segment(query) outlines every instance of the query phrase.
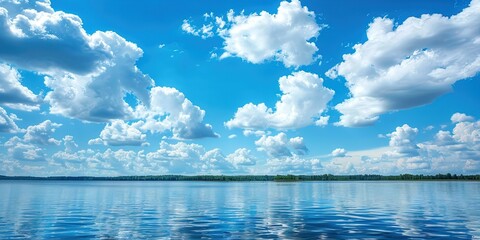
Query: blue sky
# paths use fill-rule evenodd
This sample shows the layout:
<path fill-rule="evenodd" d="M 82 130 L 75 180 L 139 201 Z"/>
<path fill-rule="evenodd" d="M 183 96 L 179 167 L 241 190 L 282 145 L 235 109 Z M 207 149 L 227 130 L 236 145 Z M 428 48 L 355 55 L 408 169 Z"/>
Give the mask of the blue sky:
<path fill-rule="evenodd" d="M 150 1 L 7 1 L 0 2 L 0 171 L 3 175 L 132 175 L 155 174 L 392 174 L 408 173 L 429 174 L 443 173 L 476 174 L 480 172 L 479 72 L 480 68 L 480 1 L 440 1 L 436 0 L 399 2 L 381 1 L 276 1 L 243 2 L 235 1 L 178 1 L 174 3 Z"/>

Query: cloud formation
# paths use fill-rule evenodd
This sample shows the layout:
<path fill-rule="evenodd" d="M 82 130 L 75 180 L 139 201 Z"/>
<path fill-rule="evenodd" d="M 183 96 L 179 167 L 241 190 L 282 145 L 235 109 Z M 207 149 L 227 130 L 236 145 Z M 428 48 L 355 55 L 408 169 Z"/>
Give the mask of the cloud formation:
<path fill-rule="evenodd" d="M 279 158 L 272 158 L 268 159 L 264 169 L 262 171 L 263 174 L 326 174 L 325 169 L 320 159 L 314 158 L 310 159 L 302 157 L 297 155 L 287 157 Z"/>
<path fill-rule="evenodd" d="M 0 104 L 24 110 L 38 110 L 39 98 L 20 83 L 20 75 L 14 67 L 35 72 L 44 76 L 44 83 L 51 91 L 47 92 L 44 101 L 50 105 L 50 113 L 90 122 L 111 122 L 118 125 L 118 120 L 132 120 L 147 124 L 138 130 L 144 131 L 161 132 L 148 126 L 150 122 L 162 123 L 163 131 L 171 131 L 174 138 L 190 139 L 217 136 L 210 125 L 202 123 L 205 111 L 194 105 L 177 89 L 156 87 L 154 81 L 135 65 L 144 52 L 138 46 L 112 31 L 97 31 L 92 34 L 87 33 L 82 25 L 82 20 L 78 16 L 54 10 L 48 0 L 32 2 L 24 1 L 3 1 L 0 10 L 0 39 L 3 43 L 0 47 L 0 84 Z M 144 134 L 138 135 L 139 139 L 132 140 L 130 135 L 124 140 L 114 133 L 94 141 L 111 145 L 124 144 L 136 146 Z M 165 121 L 152 121 L 158 117 L 165 117 Z M 107 134 L 113 125 L 109 125 L 103 133 Z M 163 94 L 166 90 L 169 89 L 169 94 Z"/>
<path fill-rule="evenodd" d="M 458 122 L 454 121 L 454 125 L 452 131 L 442 130 L 438 131 L 432 139 L 428 141 L 418 142 L 416 138 L 419 132 L 417 128 L 413 128 L 406 124 L 398 127 L 392 133 L 388 134 L 390 138 L 388 146 L 375 149 L 349 152 L 349 158 L 334 158 L 330 161 L 323 164 L 327 172 L 341 173 L 370 174 L 401 174 L 405 173 L 426 174 L 450 173 L 463 174 L 470 174 L 480 171 L 480 121 L 474 121 L 473 117 L 463 114 L 457 113 L 451 116 L 454 119 L 460 115 L 465 121 Z"/>
<path fill-rule="evenodd" d="M 24 161 L 36 161 L 45 160 L 44 148 L 50 145 L 58 145 L 62 142 L 56 139 L 51 136 L 61 125 L 53 122 L 49 120 L 43 122 L 36 125 L 29 126 L 25 131 L 25 133 L 22 138 L 15 136 L 9 139 L 4 145 L 7 150 L 8 158 L 15 160 Z"/>
<path fill-rule="evenodd" d="M 67 72 L 53 72 L 45 77 L 45 85 L 53 90 L 47 93 L 45 99 L 50 105 L 50 111 L 51 113 L 94 122 L 105 122 L 114 119 L 130 119 L 134 116 L 132 108 L 124 99 L 126 94 L 129 93 L 136 97 L 140 103 L 149 105 L 149 92 L 147 88 L 153 86 L 153 80 L 138 69 L 135 64 L 138 59 L 142 56 L 143 51 L 134 44 L 126 40 L 114 32 L 96 32 L 96 40 L 107 46 L 112 54 L 112 58 L 99 64 L 100 69 L 96 71 L 83 75 Z"/>
<path fill-rule="evenodd" d="M 225 52 L 220 56 L 220 59 L 233 56 L 238 57 L 252 63 L 262 63 L 268 60 L 272 60 L 281 62 L 287 67 L 297 67 L 303 65 L 308 65 L 315 61 L 318 56 L 314 56 L 318 49 L 314 41 L 318 35 L 323 26 L 316 23 L 315 13 L 304 6 L 297 0 L 293 0 L 290 2 L 282 1 L 279 6 L 276 13 L 272 14 L 265 11 L 244 16 L 243 12 L 239 15 L 235 15 L 234 11 L 230 10 L 225 19 L 222 17 L 215 17 L 211 14 L 205 15 L 206 20 L 211 19 L 212 21 L 206 25 L 204 24 L 200 29 L 196 29 L 188 20 L 184 20 L 182 26 L 182 30 L 195 36 L 199 36 L 205 39 L 214 35 L 214 30 L 224 41 L 224 48 Z"/>
<path fill-rule="evenodd" d="M 21 77 L 18 71 L 10 66 L 5 64 L 0 64 L 0 104 L 7 106 L 11 108 L 23 110 L 35 110 L 39 109 L 40 98 L 36 95 L 30 90 L 26 87 L 22 85 L 20 81 Z"/>
<path fill-rule="evenodd" d="M 389 146 L 393 148 L 393 154 L 401 156 L 406 156 L 410 157 L 419 155 L 418 150 L 419 149 L 415 142 L 415 139 L 418 133 L 418 128 L 413 128 L 406 124 L 402 125 L 404 126 L 397 127 L 395 131 L 388 135 L 390 137 Z"/>
<path fill-rule="evenodd" d="M 234 153 L 227 155 L 226 160 L 233 164 L 235 166 L 252 166 L 256 164 L 256 158 L 251 155 L 251 151 L 245 148 L 240 148 L 236 150 L 235 149 Z"/>
<path fill-rule="evenodd" d="M 471 116 L 469 116 L 463 113 L 454 113 L 451 117 L 451 119 L 452 123 L 467 122 L 473 121 L 475 119 Z"/>
<path fill-rule="evenodd" d="M 346 157 L 347 151 L 343 148 L 338 148 L 334 150 L 333 150 L 331 154 L 332 157 Z"/>
<path fill-rule="evenodd" d="M 279 129 L 294 129 L 312 125 L 324 125 L 329 120 L 321 115 L 325 110 L 328 102 L 333 98 L 334 91 L 323 86 L 323 79 L 319 78 L 318 75 L 302 71 L 295 72 L 288 76 L 284 76 L 279 79 L 279 86 L 282 93 L 280 99 L 275 105 L 275 111 L 268 107 L 263 103 L 257 104 L 249 103 L 238 109 L 233 119 L 229 120 L 224 124 L 229 128 L 262 129 L 272 128 Z"/>
<path fill-rule="evenodd" d="M 100 63 L 111 57 L 112 52 L 109 51 L 108 46 L 103 44 L 96 36 L 87 34 L 82 26 L 82 21 L 78 16 L 60 11 L 55 11 L 50 5 L 50 0 L 28 1 L 8 1 L 2 1 L 2 6 L 0 6 L 0 42 L 2 42 L 0 49 L 0 60 L 7 62 L 24 69 L 32 70 L 42 72 L 56 70 L 62 70 L 79 74 L 84 74 L 89 73 L 97 69 Z"/>
<path fill-rule="evenodd" d="M 367 33 L 368 40 L 361 44 L 356 44 L 353 48 L 355 52 L 343 55 L 343 61 L 328 71 L 327 75 L 333 78 L 343 75 L 352 97 L 334 107 L 342 114 L 338 125 L 352 127 L 370 125 L 377 121 L 380 115 L 387 112 L 415 107 L 430 103 L 440 96 L 450 91 L 454 82 L 475 76 L 480 70 L 480 29 L 478 25 L 480 18 L 480 1 L 473 0 L 468 7 L 458 14 L 450 17 L 443 16 L 438 14 L 425 14 L 420 17 L 410 17 L 400 24 L 396 25 L 392 19 L 384 18 L 376 18 L 369 26 Z"/>
<path fill-rule="evenodd" d="M 137 127 L 143 131 L 149 131 L 153 133 L 171 130 L 174 138 L 181 139 L 194 139 L 208 137 L 219 137 L 213 130 L 211 125 L 202 123 L 206 112 L 199 107 L 192 104 L 190 100 L 186 98 L 184 94 L 174 88 L 164 87 L 153 87 L 150 92 L 150 106 L 146 107 L 141 105 L 136 108 L 136 118 L 144 119 L 136 123 Z"/>
<path fill-rule="evenodd" d="M 113 146 L 138 146 L 143 144 L 146 140 L 146 134 L 142 134 L 138 129 L 121 120 L 115 120 L 108 124 L 107 124 L 100 134 L 100 138 L 93 139 L 89 141 L 89 145 L 96 144 L 101 144 Z"/>
<path fill-rule="evenodd" d="M 308 149 L 305 144 L 302 137 L 297 137 L 289 139 L 285 133 L 282 132 L 274 136 L 263 136 L 255 142 L 258 150 L 266 152 L 268 156 L 275 158 L 292 156 L 293 155 L 304 155 L 308 153 Z"/>
<path fill-rule="evenodd" d="M 16 115 L 12 114 L 9 115 L 6 111 L 6 110 L 1 107 L 0 108 L 0 133 L 16 133 L 19 129 L 14 120 L 16 119 Z"/>

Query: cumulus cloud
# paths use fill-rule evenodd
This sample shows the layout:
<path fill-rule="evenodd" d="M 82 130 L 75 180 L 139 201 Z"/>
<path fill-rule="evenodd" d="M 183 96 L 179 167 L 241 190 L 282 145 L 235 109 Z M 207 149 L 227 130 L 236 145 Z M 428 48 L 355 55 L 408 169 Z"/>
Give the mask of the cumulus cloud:
<path fill-rule="evenodd" d="M 45 120 L 45 121 L 37 125 L 34 125 L 27 127 L 23 140 L 24 142 L 39 145 L 49 145 L 51 144 L 58 145 L 62 142 L 50 136 L 63 124 L 61 124 L 55 123 L 49 120 Z"/>
<path fill-rule="evenodd" d="M 454 113 L 451 117 L 451 119 L 452 123 L 467 122 L 473 121 L 475 119 L 471 116 L 469 116 L 463 113 Z"/>
<path fill-rule="evenodd" d="M 352 97 L 334 107 L 342 114 L 338 125 L 350 127 L 370 125 L 377 121 L 380 115 L 387 112 L 415 107 L 427 104 L 451 90 L 453 84 L 457 81 L 475 76 L 480 71 L 480 29 L 478 25 L 480 18 L 480 1 L 473 0 L 468 7 L 458 14 L 450 17 L 443 16 L 438 14 L 425 14 L 420 17 L 410 17 L 400 24 L 395 24 L 393 20 L 386 18 L 376 18 L 369 26 L 367 33 L 368 41 L 354 46 L 354 53 L 343 55 L 343 61 L 327 72 L 328 77 L 344 76 Z"/>
<path fill-rule="evenodd" d="M 104 122 L 113 119 L 127 119 L 132 118 L 133 114 L 132 107 L 124 100 L 125 94 L 130 93 L 138 99 L 143 104 L 149 104 L 149 92 L 147 88 L 153 85 L 153 80 L 142 72 L 136 67 L 135 62 L 142 56 L 143 51 L 134 44 L 126 40 L 114 32 L 96 32 L 95 36 L 97 40 L 108 46 L 113 55 L 112 58 L 107 61 L 102 62 L 100 70 L 87 74 L 82 75 L 66 72 L 54 72 L 45 78 L 45 85 L 53 90 L 48 92 L 45 99 L 50 105 L 50 112 L 52 113 L 94 122 Z"/>
<path fill-rule="evenodd" d="M 342 157 L 346 157 L 347 151 L 343 148 L 338 148 L 334 150 L 333 150 L 331 154 L 332 157 L 336 157 L 340 158 Z"/>
<path fill-rule="evenodd" d="M 146 140 L 146 134 L 141 133 L 138 129 L 121 120 L 115 120 L 108 124 L 107 124 L 100 134 L 100 138 L 90 140 L 89 143 L 90 145 L 94 144 L 98 144 L 100 143 L 105 145 L 116 146 L 138 146 L 143 144 Z"/>
<path fill-rule="evenodd" d="M 444 129 L 437 132 L 431 140 L 419 142 L 416 139 L 419 132 L 417 128 L 413 128 L 406 124 L 398 127 L 391 133 L 386 135 L 390 138 L 388 146 L 375 149 L 349 152 L 348 158 L 333 158 L 329 161 L 323 164 L 326 172 L 331 172 L 339 174 L 382 174 L 386 175 L 410 173 L 421 174 L 431 174 L 446 173 L 467 174 L 478 173 L 480 170 L 480 121 L 476 121 L 472 118 L 468 118 L 463 122 L 457 122 L 451 131 Z"/>
<path fill-rule="evenodd" d="M 292 0 L 292 2 L 282 1 L 279 6 L 276 13 L 272 14 L 265 11 L 248 15 L 240 14 L 236 16 L 232 9 L 228 13 L 225 21 L 223 17 L 214 17 L 211 13 L 207 19 L 213 21 L 198 29 L 191 25 L 188 20 L 184 20 L 182 26 L 182 30 L 193 35 L 205 38 L 212 37 L 215 31 L 218 35 L 224 39 L 224 48 L 225 52 L 220 56 L 221 59 L 232 56 L 239 57 L 252 63 L 261 63 L 268 60 L 272 60 L 282 62 L 286 67 L 308 65 L 315 61 L 318 56 L 314 56 L 318 49 L 313 39 L 318 36 L 320 31 L 324 26 L 316 23 L 315 13 L 304 6 L 297 0 Z"/>
<path fill-rule="evenodd" d="M 251 151 L 245 148 L 240 148 L 234 151 L 234 153 L 230 154 L 226 157 L 226 160 L 236 166 L 251 166 L 256 164 L 256 158 L 251 155 Z"/>
<path fill-rule="evenodd" d="M 255 164 L 255 158 L 250 155 L 250 151 L 245 149 L 238 149 L 233 153 L 225 156 L 220 149 L 216 149 L 206 150 L 203 145 L 182 142 L 172 143 L 161 141 L 158 148 L 152 152 L 125 150 L 124 149 L 114 150 L 108 149 L 104 151 L 85 149 L 74 151 L 57 151 L 49 160 L 51 174 L 91 175 L 109 176 L 114 175 L 137 175 L 170 174 L 224 174 L 243 173 L 250 172 Z"/>
<path fill-rule="evenodd" d="M 13 159 L 23 161 L 27 160 L 32 161 L 45 160 L 44 147 L 51 145 L 58 145 L 62 142 L 56 139 L 51 136 L 61 124 L 55 123 L 49 120 L 43 122 L 36 125 L 29 126 L 25 131 L 24 135 L 22 138 L 15 136 L 9 139 L 4 145 L 7 148 L 8 156 Z"/>
<path fill-rule="evenodd" d="M 325 124 L 329 119 L 321 116 L 321 115 L 326 108 L 327 104 L 333 97 L 334 91 L 323 86 L 323 79 L 319 78 L 318 75 L 302 71 L 300 71 L 288 76 L 284 76 L 279 79 L 279 85 L 282 92 L 280 99 L 275 106 L 275 111 L 268 107 L 263 103 L 257 104 L 249 103 L 238 109 L 233 118 L 224 124 L 229 128 L 260 129 L 272 128 L 281 129 L 290 129 L 299 128 L 314 124 L 319 125 Z"/>
<path fill-rule="evenodd" d="M 263 136 L 255 142 L 258 150 L 266 152 L 268 156 L 275 158 L 292 156 L 293 155 L 304 155 L 308 153 L 308 149 L 305 144 L 302 137 L 297 137 L 289 139 L 285 133 L 282 132 L 274 136 Z"/>
<path fill-rule="evenodd" d="M 304 139 L 301 137 L 295 137 L 289 139 L 289 144 L 294 150 L 297 155 L 304 155 L 308 153 L 309 151 L 305 144 L 304 143 Z"/>
<path fill-rule="evenodd" d="M 213 30 L 214 27 L 213 24 L 203 25 L 201 28 L 197 29 L 193 26 L 191 24 L 188 20 L 184 19 L 181 27 L 183 31 L 189 34 L 196 36 L 198 36 L 204 39 L 215 36 L 214 35 Z"/>
<path fill-rule="evenodd" d="M 7 148 L 8 157 L 15 160 L 24 161 L 40 161 L 45 159 L 43 151 L 39 146 L 26 142 L 22 139 L 16 136 L 11 138 L 6 142 L 5 141 L 4 147 Z"/>
<path fill-rule="evenodd" d="M 143 151 L 138 151 L 138 152 L 121 149 L 115 151 L 110 149 L 108 149 L 102 152 L 89 149 L 84 149 L 73 152 L 65 151 L 60 151 L 53 154 L 50 161 L 51 167 L 51 175 L 64 175 L 67 173 L 71 175 L 112 176 L 123 175 L 146 174 L 158 174 L 158 169 L 153 166 L 148 165 L 145 160 L 145 155 Z"/>
<path fill-rule="evenodd" d="M 177 105 L 169 105 L 167 110 L 160 113 L 155 112 L 162 101 L 168 102 L 173 100 L 160 98 L 169 96 L 159 94 L 161 88 L 155 88 L 153 80 L 136 66 L 137 60 L 142 57 L 143 51 L 138 46 L 112 31 L 97 31 L 92 34 L 87 33 L 83 28 L 81 19 L 75 15 L 53 10 L 48 0 L 32 2 L 24 1 L 3 1 L 0 10 L 0 22 L 4 24 L 0 29 L 0 39 L 3 43 L 0 47 L 0 83 L 4 82 L 0 91 L 0 104 L 10 104 L 9 107 L 38 108 L 37 96 L 19 83 L 20 76 L 16 70 L 10 66 L 35 72 L 44 76 L 44 83 L 51 91 L 47 92 L 44 101 L 50 105 L 50 113 L 91 122 L 110 122 L 114 120 L 141 120 L 148 123 L 148 118 L 154 115 L 158 117 L 170 115 L 169 120 L 163 123 L 169 126 L 175 137 L 188 139 L 215 136 L 210 125 L 201 123 L 205 114 L 199 107 L 195 106 L 177 90 L 171 90 L 176 97 L 185 99 Z M 138 109 L 151 112 L 151 114 L 139 115 Z M 9 65 L 2 64 L 2 60 Z M 129 101 L 124 100 L 128 97 Z"/>
<path fill-rule="evenodd" d="M 217 148 L 206 152 L 205 153 L 201 158 L 200 172 L 208 173 L 212 174 L 229 173 L 235 172 L 235 169 L 233 165 L 228 161 L 227 160 L 225 156 L 220 149 Z"/>
<path fill-rule="evenodd" d="M 247 137 L 252 136 L 260 137 L 264 135 L 269 135 L 270 133 L 271 132 L 267 132 L 260 130 L 254 130 L 246 129 L 244 130 L 243 131 L 243 135 Z"/>
<path fill-rule="evenodd" d="M 8 1 L 2 1 L 2 6 L 0 6 L 0 40 L 2 43 L 0 47 L 0 60 L 11 63 L 21 68 L 43 72 L 51 70 L 63 70 L 80 74 L 88 73 L 98 68 L 100 63 L 110 57 L 111 53 L 106 45 L 93 36 L 86 33 L 82 26 L 82 21 L 78 16 L 60 11 L 55 11 L 50 5 L 50 0 L 30 1 Z"/>
<path fill-rule="evenodd" d="M 149 131 L 153 133 L 158 132 L 163 132 L 167 130 L 171 130 L 174 138 L 183 139 L 193 139 L 207 137 L 219 137 L 213 130 L 211 125 L 202 123 L 206 112 L 199 107 L 192 104 L 190 100 L 186 98 L 184 94 L 173 88 L 165 87 L 153 87 L 150 92 L 150 107 L 140 106 L 136 108 L 136 116 L 139 118 L 146 119 L 136 123 L 139 129 L 145 131 Z"/>
<path fill-rule="evenodd" d="M 326 173 L 325 169 L 320 160 L 315 158 L 311 159 L 304 158 L 297 155 L 281 158 L 274 158 L 268 159 L 264 169 L 262 173 L 265 174 L 322 174 Z"/>
<path fill-rule="evenodd" d="M 62 141 L 66 149 L 47 157 L 43 150 L 47 145 L 55 146 L 55 141 L 30 141 L 25 137 L 13 137 L 4 144 L 8 154 L 6 160 L 12 168 L 17 168 L 19 162 L 23 161 L 21 165 L 26 169 L 36 162 L 47 159 L 48 168 L 51 174 L 95 175 L 162 174 L 239 174 L 243 173 L 262 174 L 382 174 L 386 175 L 407 173 L 422 174 L 452 173 L 461 174 L 474 174 L 480 172 L 480 121 L 473 120 L 466 122 L 457 122 L 450 131 L 446 128 L 440 131 L 429 141 L 418 142 L 416 138 L 419 133 L 418 129 L 405 124 L 396 128 L 392 133 L 385 135 L 390 138 L 386 147 L 359 151 L 348 151 L 348 157 L 339 157 L 346 154 L 346 150 L 340 148 L 333 151 L 330 156 L 308 157 L 298 154 L 297 149 L 304 150 L 303 138 L 288 138 L 283 132 L 273 136 L 263 136 L 255 143 L 259 150 L 268 153 L 268 159 L 260 161 L 255 158 L 250 150 L 242 147 L 227 155 L 219 149 L 206 149 L 200 144 L 182 142 L 170 143 L 162 141 L 157 149 L 151 152 L 122 150 L 114 151 L 110 149 L 100 151 L 88 149 L 78 150 L 72 136 L 65 136 Z M 31 134 L 41 129 L 48 129 L 47 124 L 43 123 L 34 128 L 30 128 Z M 53 133 L 47 130 L 42 132 Z M 50 136 L 42 139 L 50 139 Z"/>
<path fill-rule="evenodd" d="M 66 153 L 67 152 L 74 152 L 78 147 L 78 146 L 74 140 L 74 137 L 70 135 L 67 135 L 62 139 L 64 143 Z"/>
<path fill-rule="evenodd" d="M 238 168 L 234 165 L 233 156 L 229 155 L 227 157 L 218 149 L 206 150 L 203 146 L 193 143 L 189 144 L 182 142 L 172 144 L 162 141 L 158 150 L 154 152 L 146 153 L 146 160 L 152 165 L 158 165 L 160 166 L 170 173 L 183 173 L 210 174 L 231 173 L 236 172 Z M 243 166 L 247 165 L 247 158 L 251 157 L 247 153 L 245 156 L 244 163 L 242 164 L 239 156 L 238 159 L 237 165 L 243 165 Z M 238 155 L 237 152 L 233 155 Z"/>
<path fill-rule="evenodd" d="M 320 116 L 318 120 L 316 122 L 315 120 L 315 125 L 318 126 L 324 126 L 328 125 L 328 122 L 330 118 L 330 116 Z"/>
<path fill-rule="evenodd" d="M 480 121 L 473 122 L 467 121 L 469 122 L 458 122 L 453 130 L 453 137 L 456 141 L 464 143 L 469 142 L 480 142 Z"/>
<path fill-rule="evenodd" d="M 407 156 L 411 157 L 414 156 L 418 156 L 418 151 L 419 147 L 415 144 L 415 139 L 418 133 L 418 128 L 413 128 L 406 124 L 402 125 L 404 126 L 397 127 L 395 131 L 388 135 L 390 136 L 389 146 L 393 148 L 395 154 L 402 156 Z"/>
<path fill-rule="evenodd" d="M 8 106 L 8 107 L 23 110 L 37 110 L 40 101 L 39 97 L 26 87 L 22 85 L 20 81 L 21 77 L 17 70 L 5 64 L 0 64 L 0 104 Z"/>
<path fill-rule="evenodd" d="M 124 100 L 125 94 L 130 93 L 143 103 L 148 104 L 148 87 L 153 86 L 153 80 L 141 72 L 135 65 L 138 58 L 142 57 L 143 51 L 132 43 L 127 41 L 116 33 L 98 31 L 89 35 L 83 28 L 81 19 L 75 15 L 54 10 L 50 5 L 50 1 L 3 1 L 0 10 L 0 38 L 2 42 L 0 49 L 0 60 L 22 69 L 33 71 L 45 75 L 45 85 L 53 91 L 47 93 L 45 99 L 50 105 L 50 112 L 68 117 L 77 118 L 82 120 L 103 122 L 113 119 L 121 119 L 128 118 L 131 114 L 131 108 Z M 35 96 L 27 89 L 17 83 L 18 74 L 2 65 L 2 72 L 10 71 L 10 91 L 16 91 L 24 94 L 17 95 L 17 104 L 32 105 L 36 103 Z M 12 97 L 5 96 L 14 101 Z"/>
<path fill-rule="evenodd" d="M 19 130 L 19 129 L 14 120 L 17 117 L 13 114 L 7 114 L 6 110 L 1 107 L 0 108 L 0 132 L 15 133 Z"/>

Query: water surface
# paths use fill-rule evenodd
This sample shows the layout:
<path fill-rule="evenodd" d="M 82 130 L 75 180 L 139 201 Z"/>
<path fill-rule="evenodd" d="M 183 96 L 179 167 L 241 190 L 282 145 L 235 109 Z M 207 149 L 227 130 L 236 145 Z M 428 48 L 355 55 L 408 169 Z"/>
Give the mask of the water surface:
<path fill-rule="evenodd" d="M 384 239 L 401 238 L 420 239 L 442 238 L 449 239 L 480 239 L 480 182 L 304 182 L 288 183 L 266 182 L 118 182 L 96 181 L 0 181 L 0 239 L 64 239 L 73 238 L 96 239 L 152 239 L 177 238 L 236 239 Z"/>

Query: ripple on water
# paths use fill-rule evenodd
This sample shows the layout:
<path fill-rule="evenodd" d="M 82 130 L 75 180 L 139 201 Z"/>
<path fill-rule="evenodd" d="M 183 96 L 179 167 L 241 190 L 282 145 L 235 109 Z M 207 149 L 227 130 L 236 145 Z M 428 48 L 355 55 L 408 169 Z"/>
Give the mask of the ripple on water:
<path fill-rule="evenodd" d="M 0 183 L 0 191 L 3 195 L 0 199 L 0 239 L 159 239 L 166 238 L 195 239 L 201 238 L 210 239 L 358 239 L 431 238 L 464 239 L 480 238 L 480 211 L 477 207 L 480 197 L 480 183 L 454 182 L 384 182 L 380 183 L 350 182 L 335 183 L 315 182 L 279 184 L 275 183 L 214 183 L 178 182 L 21 182 L 21 187 L 16 186 L 20 182 L 4 181 Z"/>

